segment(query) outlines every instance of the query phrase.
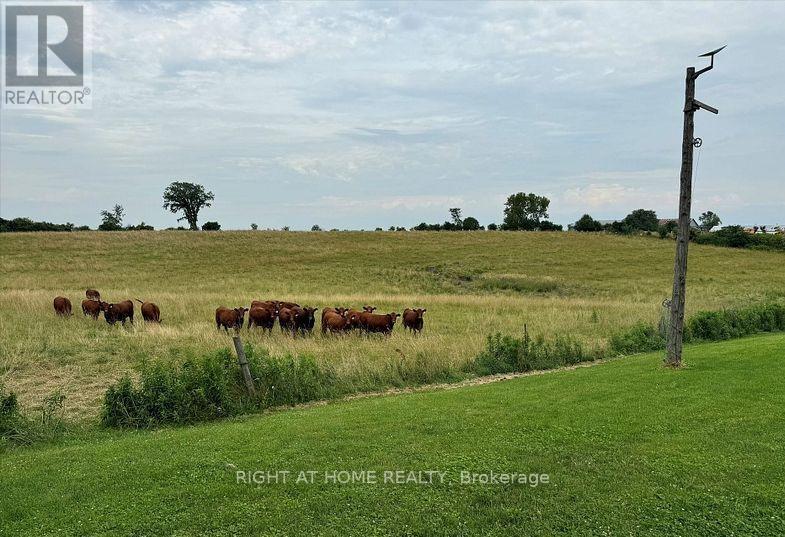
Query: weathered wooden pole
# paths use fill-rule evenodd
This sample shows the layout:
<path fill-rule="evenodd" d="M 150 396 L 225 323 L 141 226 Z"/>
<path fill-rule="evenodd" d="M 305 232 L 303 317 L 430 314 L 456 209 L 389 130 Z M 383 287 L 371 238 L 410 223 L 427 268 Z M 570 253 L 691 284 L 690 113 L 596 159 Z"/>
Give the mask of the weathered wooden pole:
<path fill-rule="evenodd" d="M 239 334 L 235 331 L 232 337 L 234 345 L 238 358 L 239 365 L 242 372 L 248 395 L 254 399 L 256 396 L 256 392 L 252 376 L 250 372 L 249 365 L 245 354 L 243 345 Z"/>
<path fill-rule="evenodd" d="M 667 361 L 669 365 L 676 367 L 681 365 L 685 303 L 687 263 L 691 216 L 692 178 L 694 130 L 694 114 L 696 109 L 694 104 L 695 88 L 695 67 L 687 68 L 686 80 L 681 171 L 676 253 L 674 268 L 674 278 L 671 305 L 670 328 L 668 332 L 667 351 Z"/>
<path fill-rule="evenodd" d="M 686 73 L 684 116 L 680 181 L 680 191 L 676 253 L 674 265 L 674 278 L 672 296 L 670 304 L 670 325 L 667 334 L 667 364 L 674 367 L 680 367 L 682 360 L 682 350 L 685 309 L 687 264 L 691 217 L 693 149 L 702 142 L 694 137 L 694 112 L 701 108 L 717 115 L 718 110 L 695 99 L 695 81 L 703 73 L 712 69 L 714 56 L 725 46 L 702 55 L 700 57 L 710 57 L 711 61 L 710 65 L 696 72 L 695 67 L 688 67 Z"/>

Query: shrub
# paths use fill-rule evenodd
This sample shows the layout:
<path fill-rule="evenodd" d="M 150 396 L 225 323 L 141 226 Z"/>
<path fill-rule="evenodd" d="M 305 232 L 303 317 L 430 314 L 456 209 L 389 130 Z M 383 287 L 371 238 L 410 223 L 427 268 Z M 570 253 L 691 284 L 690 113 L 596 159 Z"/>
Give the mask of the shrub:
<path fill-rule="evenodd" d="M 247 395 L 243 379 L 235 359 L 228 349 L 197 359 L 190 359 L 179 365 L 171 363 L 157 363 L 144 367 L 138 385 L 126 376 L 110 387 L 105 394 L 101 418 L 104 425 L 114 427 L 149 428 L 164 424 L 180 424 L 214 420 L 261 408 L 297 404 L 330 397 L 338 394 L 336 377 L 332 371 L 319 368 L 313 358 L 307 356 L 274 358 L 265 351 L 255 351 L 252 346 L 247 346 L 246 354 L 257 391 L 257 399 L 253 400 Z"/>
<path fill-rule="evenodd" d="M 612 335 L 610 341 L 610 348 L 613 353 L 618 354 L 631 354 L 643 352 L 647 352 L 664 349 L 666 341 L 662 330 L 659 330 L 653 326 L 643 323 L 639 323 L 629 328 Z"/>
<path fill-rule="evenodd" d="M 15 393 L 6 393 L 4 387 L 0 384 L 0 451 L 8 445 L 27 445 L 37 442 L 57 439 L 61 435 L 65 428 L 62 416 L 63 403 L 66 397 L 59 392 L 56 392 L 44 398 L 40 416 L 38 420 L 29 417 L 23 414 Z"/>
<path fill-rule="evenodd" d="M 215 221 L 207 221 L 202 225 L 201 229 L 204 231 L 218 231 L 222 228 L 221 227 L 219 223 Z"/>
<path fill-rule="evenodd" d="M 711 312 L 699 312 L 689 319 L 687 325 L 690 333 L 693 338 L 706 341 L 722 340 L 741 337 L 761 332 L 768 332 L 785 330 L 785 304 L 761 304 L 739 309 L 729 309 Z"/>
<path fill-rule="evenodd" d="M 569 336 L 560 335 L 549 341 L 540 336 L 532 340 L 526 335 L 520 338 L 498 333 L 488 336 L 485 348 L 470 366 L 477 375 L 482 375 L 552 369 L 558 367 L 593 360 L 601 356 L 595 352 L 587 352 L 579 341 Z"/>

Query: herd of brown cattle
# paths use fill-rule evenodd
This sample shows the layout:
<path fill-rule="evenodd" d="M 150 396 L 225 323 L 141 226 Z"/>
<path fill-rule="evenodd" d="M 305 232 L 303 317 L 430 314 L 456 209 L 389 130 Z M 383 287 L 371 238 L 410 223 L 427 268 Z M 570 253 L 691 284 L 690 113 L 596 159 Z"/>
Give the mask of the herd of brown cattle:
<path fill-rule="evenodd" d="M 133 323 L 134 309 L 133 301 L 127 300 L 115 303 L 102 302 L 99 291 L 89 288 L 86 292 L 86 299 L 82 301 L 81 306 L 84 315 L 97 319 L 102 311 L 106 321 L 110 324 L 114 324 L 119 321 L 124 325 L 127 320 Z M 147 322 L 161 323 L 160 310 L 156 304 L 143 301 L 137 298 L 136 300 L 141 303 L 141 311 L 143 319 Z M 53 302 L 55 313 L 60 316 L 72 316 L 72 303 L 67 297 L 57 296 Z"/>
<path fill-rule="evenodd" d="M 271 333 L 277 319 L 282 332 L 303 335 L 312 333 L 315 325 L 315 313 L 319 308 L 303 307 L 296 303 L 274 300 L 262 301 L 254 300 L 249 308 L 244 307 L 232 308 L 220 307 L 216 309 L 215 316 L 216 328 L 241 329 L 245 321 L 245 314 L 248 313 L 248 329 L 258 327 Z M 322 335 L 358 331 L 390 335 L 397 319 L 401 316 L 403 327 L 417 334 L 423 330 L 423 315 L 427 309 L 415 308 L 406 308 L 402 314 L 393 312 L 385 314 L 373 313 L 378 308 L 371 306 L 363 306 L 362 310 L 342 307 L 329 307 L 322 310 L 321 319 L 321 327 Z M 97 319 L 102 311 L 107 322 L 112 325 L 119 321 L 124 325 L 127 320 L 133 323 L 134 309 L 133 301 L 127 300 L 116 303 L 108 303 L 101 300 L 100 292 L 89 288 L 81 305 L 84 315 Z M 160 310 L 156 304 L 136 299 L 141 305 L 142 318 L 147 322 L 161 322 Z M 54 299 L 55 314 L 62 316 L 69 316 L 73 314 L 70 299 L 59 296 Z"/>

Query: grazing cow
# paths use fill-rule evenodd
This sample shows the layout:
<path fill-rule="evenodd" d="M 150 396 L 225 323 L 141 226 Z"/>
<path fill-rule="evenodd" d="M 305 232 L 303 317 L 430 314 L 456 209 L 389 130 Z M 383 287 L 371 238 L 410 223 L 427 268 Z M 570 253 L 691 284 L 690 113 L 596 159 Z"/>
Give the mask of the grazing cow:
<path fill-rule="evenodd" d="M 90 300 L 94 300 L 100 302 L 100 292 L 94 289 L 87 289 L 86 292 L 86 298 Z"/>
<path fill-rule="evenodd" d="M 362 326 L 367 332 L 382 333 L 386 335 L 391 334 L 395 322 L 400 315 L 397 313 L 379 314 L 369 313 L 365 312 L 361 317 Z"/>
<path fill-rule="evenodd" d="M 229 328 L 241 329 L 244 323 L 244 319 L 245 313 L 250 309 L 242 307 L 231 309 L 222 306 L 216 309 L 215 316 L 216 325 L 218 330 L 222 327 L 228 332 Z"/>
<path fill-rule="evenodd" d="M 298 331 L 303 335 L 312 332 L 315 322 L 314 314 L 319 308 L 301 307 L 292 308 L 291 328 L 293 336 Z"/>
<path fill-rule="evenodd" d="M 349 319 L 335 311 L 328 311 L 326 314 L 323 311 L 321 328 L 322 334 L 326 334 L 328 330 L 332 333 L 343 332 L 349 328 Z"/>
<path fill-rule="evenodd" d="M 402 318 L 402 324 L 404 329 L 408 329 L 416 334 L 421 332 L 423 327 L 423 314 L 428 310 L 424 309 L 414 309 L 406 308 L 403 313 Z"/>
<path fill-rule="evenodd" d="M 104 309 L 104 305 L 107 304 L 96 300 L 86 299 L 82 301 L 81 305 L 84 316 L 91 316 L 95 320 L 97 320 L 100 314 Z"/>
<path fill-rule="evenodd" d="M 106 322 L 112 325 L 119 321 L 124 325 L 127 318 L 133 324 L 134 306 L 132 300 L 126 300 L 118 303 L 108 303 L 104 308 L 104 314 Z"/>
<path fill-rule="evenodd" d="M 151 302 L 145 302 L 137 298 L 135 299 L 141 303 L 141 311 L 144 322 L 152 322 L 161 323 L 160 310 L 157 305 Z"/>
<path fill-rule="evenodd" d="M 72 316 L 72 305 L 69 299 L 61 296 L 58 296 L 54 299 L 53 304 L 56 315 L 61 316 Z"/>
<path fill-rule="evenodd" d="M 248 323 L 248 328 L 249 330 L 254 326 L 258 326 L 271 333 L 275 320 L 275 311 L 272 307 L 257 306 L 253 306 L 248 313 L 249 318 Z"/>

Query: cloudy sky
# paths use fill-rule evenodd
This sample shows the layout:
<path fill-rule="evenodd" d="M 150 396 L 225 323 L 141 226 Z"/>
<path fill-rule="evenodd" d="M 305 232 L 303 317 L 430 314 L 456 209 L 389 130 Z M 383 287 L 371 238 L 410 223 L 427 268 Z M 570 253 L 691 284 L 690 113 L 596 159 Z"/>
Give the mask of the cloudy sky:
<path fill-rule="evenodd" d="M 206 2 L 160 3 L 104 2 L 91 4 L 92 110 L 3 110 L 0 128 L 0 212 L 5 219 L 19 216 L 97 226 L 100 210 L 120 202 L 127 210 L 126 224 L 144 221 L 161 228 L 176 225 L 176 216 L 162 210 L 162 191 L 173 179 L 200 182 L 216 194 L 215 204 L 200 215 L 200 220 L 218 220 L 224 228 L 279 227 L 371 228 L 444 221 L 454 205 L 483 222 L 500 222 L 504 198 L 512 192 L 533 191 L 551 198 L 551 219 L 566 225 L 587 212 L 600 219 L 622 217 L 634 208 L 653 208 L 663 217 L 676 215 L 685 66 L 704 64 L 696 55 L 727 43 L 714 70 L 698 79 L 697 98 L 720 109 L 719 117 L 702 111 L 696 115 L 696 135 L 704 139 L 697 164 L 694 211 L 715 210 L 726 223 L 785 223 L 785 60 L 785 3 L 443 3 L 254 3 Z"/>

